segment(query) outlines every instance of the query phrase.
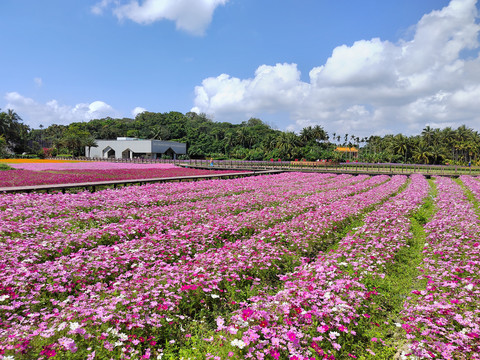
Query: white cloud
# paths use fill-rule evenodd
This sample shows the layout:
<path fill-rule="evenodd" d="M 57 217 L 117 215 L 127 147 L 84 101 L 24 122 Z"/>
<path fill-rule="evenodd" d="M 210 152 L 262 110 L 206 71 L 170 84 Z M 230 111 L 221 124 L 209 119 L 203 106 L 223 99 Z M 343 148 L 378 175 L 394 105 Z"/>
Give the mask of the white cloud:
<path fill-rule="evenodd" d="M 103 0 L 91 7 L 92 14 L 93 13 L 96 15 L 102 15 L 105 8 L 106 8 L 113 2 L 115 2 L 112 0 Z"/>
<path fill-rule="evenodd" d="M 390 61 L 397 56 L 398 50 L 393 45 L 388 42 L 384 42 L 376 38 L 369 41 L 363 40 L 355 42 L 351 47 L 344 45 L 338 47 L 334 49 L 332 55 L 323 66 L 313 68 L 310 72 L 311 83 L 320 86 L 357 86 L 377 84 L 387 84 L 394 85 L 395 79 L 394 64 Z"/>
<path fill-rule="evenodd" d="M 92 12 L 98 15 L 102 14 L 105 8 L 113 4 L 113 13 L 117 16 L 119 20 L 128 19 L 140 24 L 149 24 L 157 21 L 168 20 L 175 22 L 177 28 L 195 35 L 202 35 L 212 20 L 213 14 L 215 10 L 218 6 L 226 4 L 229 0 L 145 0 L 140 2 L 136 0 L 132 0 L 127 3 L 116 0 L 103 0 L 92 7 Z"/>
<path fill-rule="evenodd" d="M 133 117 L 135 117 L 139 114 L 147 111 L 147 109 L 140 107 L 136 107 L 132 110 L 131 114 L 132 112 Z"/>
<path fill-rule="evenodd" d="M 43 84 L 42 78 L 39 77 L 35 77 L 34 80 L 34 82 L 37 87 L 41 87 Z"/>
<path fill-rule="evenodd" d="M 109 105 L 101 101 L 95 101 L 91 103 L 80 103 L 73 106 L 59 104 L 57 100 L 51 100 L 44 104 L 39 103 L 32 99 L 24 96 L 16 92 L 8 92 L 5 97 L 7 103 L 5 109 L 12 109 L 24 119 L 24 123 L 35 128 L 40 125 L 47 126 L 53 124 L 66 125 L 75 122 L 87 121 L 92 119 L 110 116 L 112 117 L 119 116 L 119 113 Z"/>
<path fill-rule="evenodd" d="M 478 101 L 480 93 L 480 57 L 464 58 L 461 51 L 479 49 L 478 37 L 480 26 L 477 22 L 476 0 L 452 0 L 448 6 L 425 15 L 416 25 L 412 39 L 394 43 L 376 38 L 369 40 L 358 40 L 352 46 L 342 45 L 335 48 L 326 63 L 311 69 L 309 82 L 302 81 L 296 64 L 260 65 L 256 71 L 254 77 L 246 79 L 235 78 L 225 74 L 205 79 L 196 87 L 193 111 L 214 114 L 217 119 L 227 120 L 240 117 L 259 116 L 263 113 L 284 112 L 294 121 L 296 130 L 308 125 L 321 124 L 330 132 L 354 132 L 359 135 L 392 132 L 417 133 L 428 123 L 439 126 L 466 125 L 478 128 L 480 117 L 480 105 Z"/>
<path fill-rule="evenodd" d="M 196 99 L 195 100 L 195 107 L 191 110 L 193 111 L 210 113 L 212 109 L 215 112 L 243 111 L 247 112 L 256 112 L 260 108 L 264 111 L 274 111 L 283 109 L 288 110 L 298 99 L 298 95 L 308 88 L 300 80 L 300 73 L 297 68 L 297 64 L 288 64 L 284 63 L 273 66 L 262 65 L 256 70 L 254 78 L 243 80 L 223 74 L 215 78 L 208 78 L 202 81 L 202 85 L 195 88 Z"/>

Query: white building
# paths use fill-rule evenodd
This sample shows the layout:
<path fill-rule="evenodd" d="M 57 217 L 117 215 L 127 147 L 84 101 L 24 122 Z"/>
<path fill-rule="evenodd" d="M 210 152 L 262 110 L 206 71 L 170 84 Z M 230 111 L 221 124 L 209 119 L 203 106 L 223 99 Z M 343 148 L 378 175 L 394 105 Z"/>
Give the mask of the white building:
<path fill-rule="evenodd" d="M 176 159 L 178 155 L 182 155 L 186 154 L 186 144 L 177 142 L 157 140 L 143 140 L 135 138 L 122 137 L 118 137 L 117 140 L 96 140 L 98 147 L 85 147 L 85 154 L 93 158 L 115 158 L 119 159 L 123 158 L 127 158 L 131 159 L 136 158 L 146 158 L 155 159 L 165 155 L 170 157 Z"/>

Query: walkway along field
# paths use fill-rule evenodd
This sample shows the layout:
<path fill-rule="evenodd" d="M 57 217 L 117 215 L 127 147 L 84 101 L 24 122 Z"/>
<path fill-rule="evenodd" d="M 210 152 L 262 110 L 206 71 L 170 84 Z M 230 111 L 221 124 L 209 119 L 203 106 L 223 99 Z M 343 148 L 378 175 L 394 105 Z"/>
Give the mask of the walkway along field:
<path fill-rule="evenodd" d="M 279 172 L 274 170 L 262 171 L 234 171 L 206 169 L 190 169 L 179 167 L 173 164 L 165 163 L 134 163 L 104 162 L 61 160 L 19 159 L 2 159 L 0 163 L 5 163 L 16 170 L 0 171 L 0 192 L 60 191 L 64 192 L 73 189 L 88 189 L 94 192 L 98 189 L 136 184 L 142 184 L 160 182 L 193 181 L 204 179 L 222 179 L 257 175 L 258 173 L 266 174 Z"/>
<path fill-rule="evenodd" d="M 249 170 L 270 170 L 295 171 L 310 172 L 363 174 L 374 175 L 384 174 L 395 175 L 404 175 L 421 174 L 425 176 L 444 176 L 457 177 L 463 175 L 467 175 L 476 176 L 480 175 L 480 167 L 475 167 L 448 165 L 399 164 L 395 163 L 388 164 L 382 163 L 358 163 L 354 162 L 346 163 L 333 163 L 290 161 L 234 161 L 226 160 L 214 161 L 212 166 L 210 162 L 206 160 L 191 160 L 187 162 L 179 162 L 179 166 L 191 168 L 202 169 L 208 168 L 212 169 Z"/>
<path fill-rule="evenodd" d="M 393 163 L 360 163 L 354 162 L 342 163 L 315 161 L 316 162 L 292 161 L 256 161 L 234 160 L 214 160 L 213 163 L 209 160 L 203 159 L 178 160 L 158 159 L 153 160 L 149 159 L 92 159 L 83 157 L 77 159 L 83 161 L 97 161 L 130 164 L 171 164 L 184 167 L 203 169 L 224 169 L 244 171 L 253 170 L 270 170 L 293 171 L 312 172 L 365 174 L 374 175 L 380 174 L 401 175 L 421 174 L 427 176 L 449 176 L 456 177 L 463 175 L 480 176 L 480 167 L 476 166 L 444 165 L 407 164 Z"/>

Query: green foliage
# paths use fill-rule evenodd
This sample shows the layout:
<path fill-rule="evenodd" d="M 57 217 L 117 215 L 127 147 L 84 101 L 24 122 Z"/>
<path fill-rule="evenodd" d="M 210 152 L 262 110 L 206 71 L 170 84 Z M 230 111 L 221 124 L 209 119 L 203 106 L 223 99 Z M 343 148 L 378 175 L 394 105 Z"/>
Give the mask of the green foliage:
<path fill-rule="evenodd" d="M 0 163 L 0 171 L 13 170 L 14 170 L 14 169 L 6 164 Z"/>
<path fill-rule="evenodd" d="M 7 112 L 0 112 L 0 139 L 0 153 L 6 154 L 7 152 L 22 153 L 28 150 L 27 141 L 27 136 L 30 129 L 27 125 L 22 124 L 22 118 L 12 110 L 8 108 Z"/>
<path fill-rule="evenodd" d="M 5 138 L 2 134 L 2 136 L 0 136 L 0 157 L 5 157 L 7 153 L 7 143 Z"/>
<path fill-rule="evenodd" d="M 476 164 L 480 161 L 480 133 L 463 125 L 455 130 L 449 127 L 442 129 L 434 129 L 428 126 L 425 127 L 420 135 L 412 136 L 408 137 L 402 134 L 392 135 L 387 135 L 383 137 L 376 136 L 372 136 L 366 141 L 366 145 L 361 150 L 361 158 L 366 161 L 373 162 L 392 162 L 411 163 L 434 164 L 452 164 L 465 165 L 469 163 Z"/>
<path fill-rule="evenodd" d="M 21 123 L 21 118 L 11 110 L 0 112 L 0 154 L 10 152 L 20 153 L 25 151 L 42 155 L 42 148 L 52 148 L 53 152 L 69 154 L 73 156 L 89 156 L 90 148 L 96 146 L 95 139 L 114 139 L 118 137 L 137 137 L 143 139 L 157 139 L 187 143 L 187 156 L 194 159 L 201 158 L 259 160 L 279 159 L 284 160 L 305 159 L 309 161 L 320 159 L 330 159 L 338 161 L 354 160 L 351 156 L 335 151 L 336 146 L 355 147 L 359 149 L 358 160 L 364 162 L 378 162 L 467 165 L 470 161 L 473 165 L 480 165 L 480 133 L 463 125 L 455 130 L 448 127 L 440 130 L 426 126 L 420 135 L 408 136 L 401 134 L 360 138 L 352 134 L 335 134 L 331 136 L 319 125 L 305 127 L 298 133 L 275 130 L 258 118 L 252 118 L 239 124 L 212 121 L 205 114 L 172 112 L 164 113 L 142 112 L 133 119 L 129 118 L 114 119 L 110 117 L 67 125 L 52 125 L 47 128 L 31 129 Z"/>

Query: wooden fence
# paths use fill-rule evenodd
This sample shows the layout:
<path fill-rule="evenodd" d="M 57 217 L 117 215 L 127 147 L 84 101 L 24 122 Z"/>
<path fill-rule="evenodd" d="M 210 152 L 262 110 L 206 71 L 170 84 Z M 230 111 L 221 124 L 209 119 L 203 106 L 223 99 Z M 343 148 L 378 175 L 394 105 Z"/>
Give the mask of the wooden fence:
<path fill-rule="evenodd" d="M 358 163 L 354 162 L 344 163 L 325 162 L 317 161 L 313 162 L 301 161 L 254 161 L 232 160 L 221 160 L 195 159 L 186 160 L 154 159 L 121 159 L 87 158 L 83 157 L 77 158 L 57 158 L 54 159 L 93 161 L 106 161 L 122 163 L 137 163 L 141 164 L 154 163 L 167 163 L 185 167 L 200 168 L 243 170 L 271 170 L 294 171 L 306 171 L 344 173 L 391 174 L 406 174 L 419 173 L 430 176 L 432 175 L 451 176 L 467 175 L 480 176 L 480 166 L 438 165 L 409 164 L 381 163 Z"/>

